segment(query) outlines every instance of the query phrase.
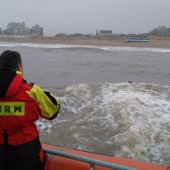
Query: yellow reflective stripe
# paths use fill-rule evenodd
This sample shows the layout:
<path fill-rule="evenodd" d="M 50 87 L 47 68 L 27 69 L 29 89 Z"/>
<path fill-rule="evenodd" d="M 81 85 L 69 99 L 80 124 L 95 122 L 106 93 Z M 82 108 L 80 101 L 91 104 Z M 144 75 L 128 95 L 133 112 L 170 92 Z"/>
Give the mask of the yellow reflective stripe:
<path fill-rule="evenodd" d="M 44 118 L 48 119 L 52 117 L 59 109 L 60 105 L 60 101 L 56 99 L 57 101 L 58 106 L 57 104 L 57 106 L 53 104 L 53 103 L 46 95 L 43 91 L 38 85 L 34 84 L 33 88 L 29 91 L 26 92 L 31 96 L 31 97 L 35 99 L 35 100 L 38 104 L 41 109 L 42 113 L 41 114 Z M 50 94 L 52 95 L 51 92 Z"/>
<path fill-rule="evenodd" d="M 24 116 L 25 114 L 25 102 L 0 102 L 0 116 Z"/>

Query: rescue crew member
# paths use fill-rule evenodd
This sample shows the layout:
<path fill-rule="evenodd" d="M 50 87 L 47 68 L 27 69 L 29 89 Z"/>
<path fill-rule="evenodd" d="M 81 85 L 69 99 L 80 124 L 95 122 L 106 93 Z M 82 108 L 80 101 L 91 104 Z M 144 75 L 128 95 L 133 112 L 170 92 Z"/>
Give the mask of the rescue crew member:
<path fill-rule="evenodd" d="M 25 81 L 22 76 L 23 72 L 22 61 L 19 53 L 15 51 L 8 50 L 3 52 L 0 56 L 0 170 L 47 170 L 48 164 L 47 157 L 42 148 L 39 138 L 39 133 L 36 126 L 35 121 L 41 117 L 50 120 L 54 119 L 58 115 L 60 108 L 60 101 L 55 98 L 51 93 L 47 91 L 43 91 L 37 84 L 30 83 L 30 84 Z"/>

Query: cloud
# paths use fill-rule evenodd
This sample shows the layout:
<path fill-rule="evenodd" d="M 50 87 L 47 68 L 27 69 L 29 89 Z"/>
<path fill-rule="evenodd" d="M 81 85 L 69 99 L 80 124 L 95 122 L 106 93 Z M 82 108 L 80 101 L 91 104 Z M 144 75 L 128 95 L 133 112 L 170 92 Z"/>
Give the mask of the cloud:
<path fill-rule="evenodd" d="M 17 0 L 13 1 L 9 0 L 1 0 L 0 13 L 0 17 L 1 23 L 0 27 L 5 28 L 9 22 L 25 22 L 27 26 L 31 27 L 36 24 L 43 26 L 45 33 L 49 35 L 53 35 L 60 32 L 67 33 L 73 33 L 77 32 L 88 33 L 95 33 L 97 29 L 112 29 L 116 33 L 134 33 L 132 32 L 140 33 L 144 32 L 149 31 L 155 27 L 160 25 L 164 25 L 170 28 L 170 20 L 169 16 L 170 6 L 170 0 L 104 0 L 40 0 Z"/>

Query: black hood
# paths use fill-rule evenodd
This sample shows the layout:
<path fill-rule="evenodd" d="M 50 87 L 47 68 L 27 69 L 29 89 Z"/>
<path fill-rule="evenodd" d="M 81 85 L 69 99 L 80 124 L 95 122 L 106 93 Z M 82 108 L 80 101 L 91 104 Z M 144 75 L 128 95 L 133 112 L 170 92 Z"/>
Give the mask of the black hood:
<path fill-rule="evenodd" d="M 6 94 L 7 91 L 10 85 L 16 74 L 16 71 L 12 71 L 5 69 L 0 69 L 0 98 L 3 99 L 5 98 Z"/>

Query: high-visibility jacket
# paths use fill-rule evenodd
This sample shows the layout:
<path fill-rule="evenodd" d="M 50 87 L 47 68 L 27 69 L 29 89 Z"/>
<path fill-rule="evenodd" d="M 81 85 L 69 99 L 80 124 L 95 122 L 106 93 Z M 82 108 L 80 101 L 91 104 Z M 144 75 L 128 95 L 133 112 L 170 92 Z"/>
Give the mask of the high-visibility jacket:
<path fill-rule="evenodd" d="M 30 84 L 26 83 L 20 74 L 16 74 L 16 73 L 5 70 L 1 70 L 0 73 L 0 144 L 4 144 L 6 140 L 4 136 L 8 137 L 7 143 L 11 145 L 18 145 L 30 142 L 40 135 L 34 122 L 39 119 L 39 115 L 40 116 L 46 119 L 52 119 L 56 117 L 60 109 L 60 101 L 58 100 L 52 95 L 48 92 L 44 92 L 38 85 L 34 84 Z"/>

